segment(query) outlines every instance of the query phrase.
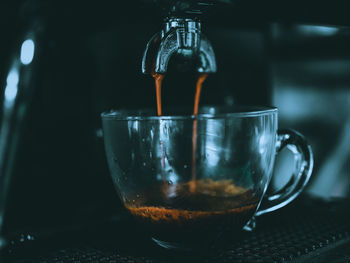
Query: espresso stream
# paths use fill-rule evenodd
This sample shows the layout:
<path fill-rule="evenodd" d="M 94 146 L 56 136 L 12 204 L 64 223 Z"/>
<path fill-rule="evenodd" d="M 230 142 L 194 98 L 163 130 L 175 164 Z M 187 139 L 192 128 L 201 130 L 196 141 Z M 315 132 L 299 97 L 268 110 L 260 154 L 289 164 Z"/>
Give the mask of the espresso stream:
<path fill-rule="evenodd" d="M 153 73 L 152 75 L 155 80 L 156 93 L 157 111 L 158 116 L 161 116 L 162 114 L 161 94 L 162 81 L 164 77 L 164 75 L 162 74 Z"/>
<path fill-rule="evenodd" d="M 196 188 L 196 158 L 197 136 L 197 130 L 198 122 L 196 118 L 193 123 L 192 138 L 192 179 L 190 183 L 190 189 L 193 193 Z M 164 76 L 163 74 L 154 73 L 152 75 L 155 81 L 156 95 L 157 108 L 157 112 L 158 116 L 162 116 L 162 110 L 161 95 L 162 83 Z M 196 116 L 198 115 L 198 111 L 201 91 L 202 89 L 202 85 L 208 76 L 208 74 L 204 73 L 199 75 L 196 86 L 193 115 Z M 162 165 L 164 162 L 164 154 L 162 157 Z M 161 143 L 162 151 L 164 152 L 163 146 Z"/>
<path fill-rule="evenodd" d="M 163 180 L 162 182 L 142 191 L 138 192 L 136 196 L 130 195 L 126 197 L 125 206 L 138 220 L 147 225 L 147 229 L 151 231 L 153 236 L 162 240 L 178 241 L 191 240 L 197 242 L 202 237 L 206 237 L 210 234 L 217 234 L 219 227 L 221 230 L 224 225 L 229 226 L 230 229 L 236 228 L 240 230 L 245 223 L 249 220 L 254 213 L 258 205 L 258 201 L 252 191 L 235 185 L 232 180 L 220 180 L 216 181 L 209 179 L 196 179 L 196 164 L 197 130 L 198 120 L 194 119 L 193 123 L 192 138 L 192 179 L 188 182 L 174 185 L 170 185 Z M 162 115 L 161 95 L 162 81 L 165 75 L 159 74 L 152 74 L 155 80 L 157 109 L 158 116 Z M 193 115 L 197 116 L 202 86 L 203 82 L 207 79 L 207 74 L 200 74 L 197 81 L 194 104 Z M 162 156 L 162 164 L 164 161 L 164 156 Z"/>
<path fill-rule="evenodd" d="M 196 118 L 193 123 L 192 136 L 192 179 L 190 183 L 190 190 L 191 192 L 195 192 L 196 188 L 196 157 L 197 137 L 197 130 L 198 122 Z M 206 74 L 201 74 L 197 80 L 195 98 L 193 115 L 197 116 L 198 112 L 199 103 L 202 86 L 203 83 L 206 79 L 208 75 Z"/>
<path fill-rule="evenodd" d="M 162 86 L 162 82 L 164 78 L 163 74 L 154 73 L 152 75 L 155 81 L 156 94 L 157 112 L 158 116 L 161 116 L 162 114 L 161 92 Z M 194 104 L 194 108 L 193 115 L 197 115 L 198 113 L 199 103 L 202 86 L 203 83 L 206 79 L 208 75 L 204 73 L 199 75 L 196 85 L 195 99 Z"/>

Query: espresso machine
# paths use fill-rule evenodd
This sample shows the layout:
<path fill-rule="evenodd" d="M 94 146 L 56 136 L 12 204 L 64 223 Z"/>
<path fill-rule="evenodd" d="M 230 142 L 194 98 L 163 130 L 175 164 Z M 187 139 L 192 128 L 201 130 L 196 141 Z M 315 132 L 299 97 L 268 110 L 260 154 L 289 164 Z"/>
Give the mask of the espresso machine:
<path fill-rule="evenodd" d="M 344 208 L 350 188 L 348 159 L 349 155 L 349 80 L 347 73 L 350 66 L 347 45 L 350 39 L 346 10 L 341 2 L 326 6 L 316 1 L 294 1 L 283 4 L 279 1 L 183 0 L 159 0 L 119 1 L 103 0 L 97 2 L 24 1 L 6 1 L 2 4 L 0 25 L 5 41 L 0 42 L 0 108 L 0 247 L 4 254 L 14 262 L 22 262 L 30 258 L 34 262 L 52 262 L 54 257 L 62 262 L 116 262 L 157 262 L 168 262 L 166 254 L 157 250 L 155 258 L 151 248 L 147 247 L 135 252 L 128 241 L 126 230 L 127 216 L 110 179 L 104 151 L 100 114 L 111 109 L 156 109 L 153 73 L 165 74 L 162 93 L 165 114 L 170 114 L 173 107 L 192 108 L 196 81 L 199 73 L 209 73 L 201 97 L 201 105 L 273 105 L 279 108 L 279 127 L 288 126 L 304 132 L 315 152 L 315 168 L 313 177 L 299 204 L 294 205 L 268 217 L 276 221 L 275 228 L 261 220 L 261 227 L 244 241 L 245 248 L 236 245 L 213 256 L 220 262 L 244 255 L 244 262 L 261 262 L 268 258 L 275 262 L 298 259 L 306 260 L 321 254 L 324 261 L 337 255 L 348 258 L 349 235 L 350 227 L 346 222 L 349 215 Z M 275 172 L 287 174 L 282 182 L 274 180 L 270 191 L 287 183 L 291 169 L 285 160 L 292 157 L 285 153 L 278 159 Z M 253 253 L 253 244 L 262 244 L 271 239 L 276 239 L 269 246 L 277 249 L 263 256 L 263 247 L 254 245 L 258 250 Z M 309 222 L 298 215 L 294 222 L 288 213 L 295 215 L 298 211 L 312 211 Z M 334 216 L 340 221 L 311 221 Z M 278 226 L 280 216 L 288 219 L 284 225 Z M 92 238 L 95 242 L 87 245 L 83 242 Z M 286 240 L 278 235 L 285 232 Z M 297 252 L 290 252 L 290 246 Z"/>

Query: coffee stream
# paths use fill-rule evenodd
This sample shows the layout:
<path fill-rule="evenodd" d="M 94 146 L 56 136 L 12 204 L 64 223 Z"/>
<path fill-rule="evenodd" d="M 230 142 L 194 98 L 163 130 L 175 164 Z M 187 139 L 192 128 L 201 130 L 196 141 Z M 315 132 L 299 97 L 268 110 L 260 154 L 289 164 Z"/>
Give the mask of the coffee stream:
<path fill-rule="evenodd" d="M 192 179 L 190 183 L 190 192 L 194 192 L 196 188 L 196 182 L 195 184 L 196 176 L 196 162 L 195 158 L 196 158 L 197 135 L 197 119 L 195 119 L 193 123 L 192 144 Z M 152 75 L 155 81 L 156 94 L 157 112 L 158 116 L 162 116 L 162 112 L 161 93 L 162 83 L 164 76 L 163 74 L 154 73 Z M 204 73 L 199 75 L 196 85 L 196 90 L 195 95 L 193 115 L 196 116 L 198 113 L 199 104 L 201 91 L 202 89 L 202 85 L 208 76 L 208 74 Z M 164 157 L 162 154 L 162 166 L 164 166 Z M 162 150 L 163 152 L 163 146 L 161 143 Z"/>
<path fill-rule="evenodd" d="M 164 75 L 162 74 L 153 73 L 152 75 L 155 80 L 156 94 L 157 108 L 157 112 L 158 116 L 161 116 L 162 114 L 161 95 L 161 91 L 162 81 L 164 77 Z"/>
<path fill-rule="evenodd" d="M 198 80 L 197 79 L 196 89 L 194 105 L 194 109 L 193 114 L 194 115 L 196 116 L 198 113 L 199 104 L 200 96 L 202 88 L 202 85 L 208 76 L 208 74 L 207 74 L 203 73 L 205 74 L 200 74 Z"/>
<path fill-rule="evenodd" d="M 152 75 L 155 81 L 156 94 L 157 112 L 158 116 L 162 116 L 162 112 L 161 93 L 162 83 L 164 76 L 163 74 L 154 73 Z M 202 89 L 202 85 L 203 83 L 206 79 L 208 75 L 204 73 L 205 74 L 200 74 L 198 80 L 197 79 L 195 98 L 193 115 L 197 115 L 199 106 L 200 94 Z"/>
<path fill-rule="evenodd" d="M 196 157 L 197 137 L 197 130 L 198 122 L 196 118 L 193 123 L 192 142 L 192 179 L 190 183 L 190 190 L 192 193 L 195 192 L 196 188 Z M 195 98 L 193 115 L 197 115 L 198 114 L 198 110 L 201 91 L 203 82 L 205 81 L 208 75 L 206 74 L 201 74 L 197 80 Z"/>
<path fill-rule="evenodd" d="M 138 193 L 136 196 L 130 195 L 125 204 L 127 209 L 138 219 L 145 223 L 150 227 L 155 226 L 156 230 L 162 229 L 159 234 L 172 235 L 182 239 L 184 235 L 190 237 L 189 232 L 201 225 L 214 226 L 229 219 L 231 226 L 240 225 L 248 220 L 253 214 L 257 206 L 257 202 L 252 191 L 235 185 L 232 180 L 220 180 L 216 181 L 209 179 L 196 179 L 196 162 L 197 132 L 198 120 L 195 118 L 193 122 L 192 139 L 192 177 L 190 182 L 173 185 L 167 184 L 162 172 L 163 181 L 156 185 L 151 189 L 147 189 L 142 193 Z M 159 74 L 152 74 L 155 81 L 157 108 L 157 112 L 158 116 L 162 116 L 161 94 L 162 81 L 165 75 Z M 193 115 L 197 117 L 202 85 L 208 75 L 206 74 L 200 74 L 197 81 L 194 103 Z M 161 142 L 162 154 L 162 170 L 164 167 L 164 149 Z M 169 198 L 169 191 L 176 193 L 175 197 Z"/>

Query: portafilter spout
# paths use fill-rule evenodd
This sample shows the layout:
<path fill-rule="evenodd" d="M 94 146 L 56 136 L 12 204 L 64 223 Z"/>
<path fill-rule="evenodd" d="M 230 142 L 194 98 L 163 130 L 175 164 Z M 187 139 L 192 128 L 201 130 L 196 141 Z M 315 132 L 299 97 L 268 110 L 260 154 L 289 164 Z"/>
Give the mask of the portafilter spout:
<path fill-rule="evenodd" d="M 186 18 L 169 18 L 165 20 L 162 30 L 154 35 L 147 44 L 143 57 L 142 64 L 142 72 L 145 74 L 155 74 L 153 73 L 166 74 L 168 63 L 172 55 L 176 54 L 180 54 L 186 57 L 196 58 L 196 68 L 199 73 L 212 73 L 216 72 L 216 63 L 214 51 L 209 41 L 201 32 L 201 24 L 198 19 Z"/>

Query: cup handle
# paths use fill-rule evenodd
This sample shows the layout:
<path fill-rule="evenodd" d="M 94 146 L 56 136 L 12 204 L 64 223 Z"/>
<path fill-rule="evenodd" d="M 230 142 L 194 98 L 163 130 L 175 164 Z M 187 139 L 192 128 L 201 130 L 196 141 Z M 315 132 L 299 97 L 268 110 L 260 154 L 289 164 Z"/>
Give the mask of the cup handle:
<path fill-rule="evenodd" d="M 283 207 L 295 199 L 300 194 L 307 184 L 310 178 L 312 172 L 314 160 L 313 159 L 313 155 L 311 147 L 306 141 L 303 135 L 295 131 L 288 129 L 278 130 L 278 133 L 276 147 L 276 154 L 286 147 L 294 154 L 295 165 L 295 169 L 288 183 L 279 190 L 269 195 L 265 195 L 258 210 L 254 216 L 259 216 Z"/>

